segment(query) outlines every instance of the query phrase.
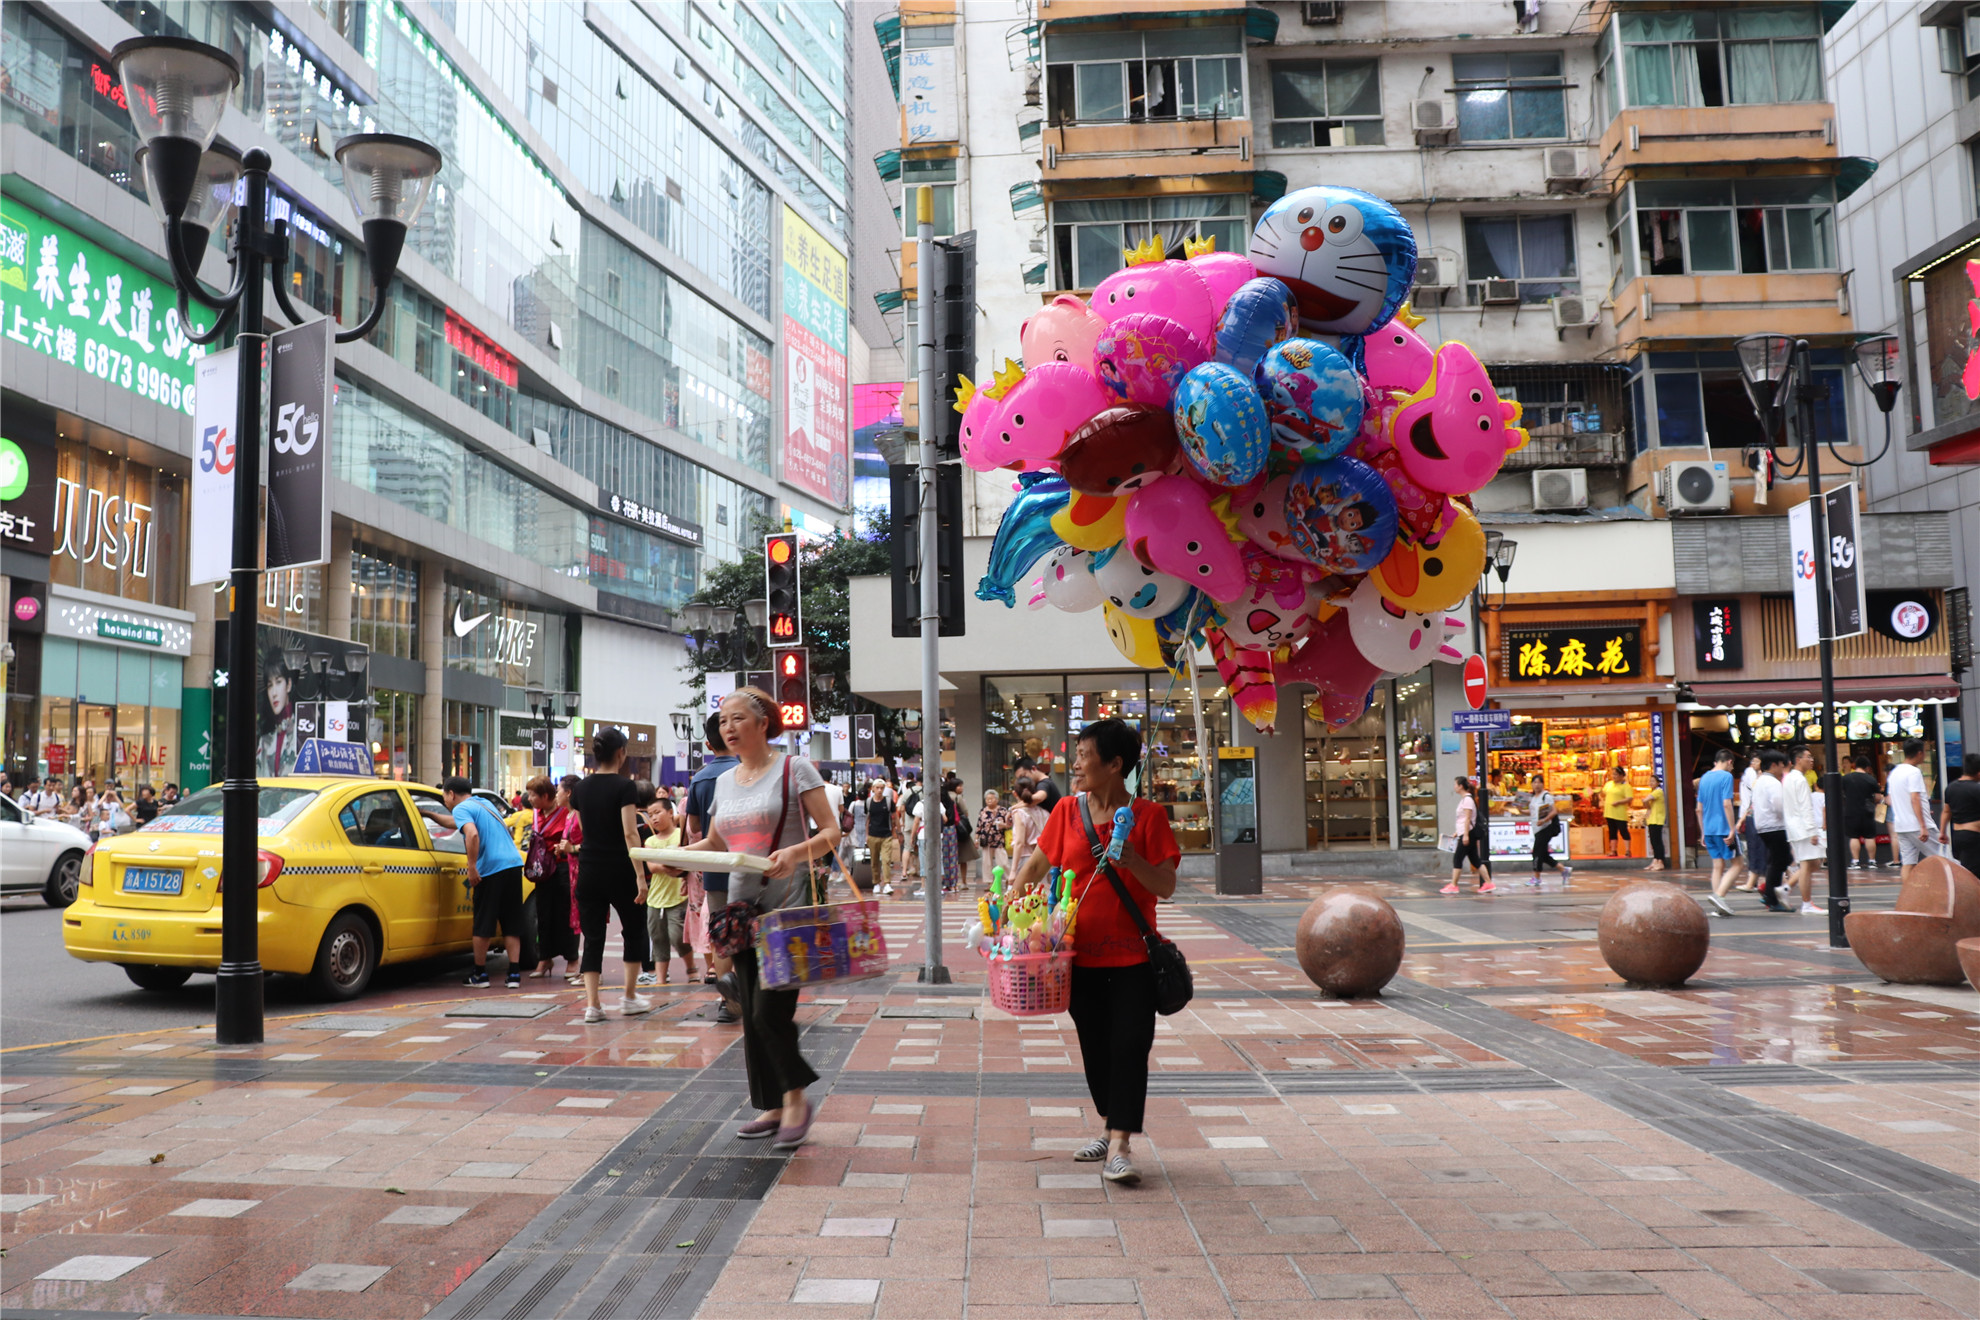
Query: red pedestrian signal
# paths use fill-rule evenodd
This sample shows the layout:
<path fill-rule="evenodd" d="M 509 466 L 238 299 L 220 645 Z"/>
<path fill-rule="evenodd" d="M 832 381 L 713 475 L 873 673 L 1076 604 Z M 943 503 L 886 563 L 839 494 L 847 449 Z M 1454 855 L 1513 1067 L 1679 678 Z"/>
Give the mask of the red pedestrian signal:
<path fill-rule="evenodd" d="M 809 729 L 812 722 L 809 681 L 809 653 L 807 647 L 780 648 L 774 653 L 775 696 L 786 729 L 802 732 Z"/>
<path fill-rule="evenodd" d="M 784 532 L 765 536 L 765 584 L 767 644 L 773 648 L 793 646 L 802 640 L 801 608 L 798 543 L 795 533 Z"/>

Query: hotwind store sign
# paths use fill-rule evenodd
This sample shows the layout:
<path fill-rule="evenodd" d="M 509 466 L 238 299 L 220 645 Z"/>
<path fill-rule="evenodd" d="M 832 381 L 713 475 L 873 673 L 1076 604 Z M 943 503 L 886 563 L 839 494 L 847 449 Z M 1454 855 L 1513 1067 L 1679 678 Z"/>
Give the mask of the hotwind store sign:
<path fill-rule="evenodd" d="M 0 335 L 94 376 L 107 384 L 191 415 L 193 409 L 193 363 L 207 351 L 190 341 L 180 320 L 172 287 L 10 197 L 0 203 Z"/>
<path fill-rule="evenodd" d="M 1641 626 L 1595 626 L 1554 628 L 1507 628 L 1501 635 L 1501 680 L 1517 684 L 1555 681 L 1586 682 L 1604 679 L 1641 677 Z"/>

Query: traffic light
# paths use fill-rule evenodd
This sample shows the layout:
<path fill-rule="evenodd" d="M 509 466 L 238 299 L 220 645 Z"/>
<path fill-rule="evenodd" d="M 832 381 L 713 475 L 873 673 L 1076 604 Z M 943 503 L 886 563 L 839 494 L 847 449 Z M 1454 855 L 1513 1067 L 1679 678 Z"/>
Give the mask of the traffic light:
<path fill-rule="evenodd" d="M 767 612 L 766 623 L 767 645 L 772 648 L 792 646 L 802 639 L 799 554 L 796 534 L 789 532 L 766 535 L 764 544 Z"/>
<path fill-rule="evenodd" d="M 919 500 L 918 469 L 911 465 L 896 465 L 889 468 L 891 503 L 890 561 L 893 637 L 918 637 L 920 633 L 920 594 L 918 510 Z M 961 508 L 961 466 L 945 463 L 936 469 L 939 629 L 939 636 L 953 637 L 965 634 L 964 600 L 965 586 Z"/>
<path fill-rule="evenodd" d="M 935 241 L 930 278 L 933 286 L 932 319 L 936 381 L 935 398 L 921 403 L 922 424 L 927 434 L 933 436 L 942 459 L 959 459 L 961 415 L 952 407 L 963 376 L 976 376 L 976 234 L 970 231 Z"/>
<path fill-rule="evenodd" d="M 786 647 L 774 651 L 775 686 L 774 697 L 778 703 L 785 728 L 802 732 L 809 729 L 811 722 L 811 709 L 809 679 L 809 653 L 806 647 Z"/>

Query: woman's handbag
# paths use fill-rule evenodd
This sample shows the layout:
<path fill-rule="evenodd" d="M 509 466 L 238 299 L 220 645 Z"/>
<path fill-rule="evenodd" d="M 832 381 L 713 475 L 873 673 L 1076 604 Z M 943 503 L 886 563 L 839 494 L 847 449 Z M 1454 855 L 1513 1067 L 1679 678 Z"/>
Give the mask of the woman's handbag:
<path fill-rule="evenodd" d="M 560 860 L 554 850 L 554 846 L 542 831 L 532 825 L 525 841 L 524 875 L 532 881 L 540 881 L 552 874 Z"/>
<path fill-rule="evenodd" d="M 761 900 L 733 901 L 711 914 L 708 924 L 708 939 L 711 952 L 717 956 L 732 958 L 753 946 L 757 942 L 758 923 L 763 911 Z M 773 852 L 790 808 L 790 757 L 785 755 L 782 769 L 782 803 L 777 826 L 771 838 Z"/>
<path fill-rule="evenodd" d="M 1193 977 L 1185 956 L 1177 945 L 1156 933 L 1128 893 L 1124 883 L 1110 862 L 1105 860 L 1106 844 L 1098 836 L 1085 803 L 1086 794 L 1078 795 L 1077 806 L 1097 867 L 1108 879 L 1119 899 L 1141 932 L 1153 974 L 1157 1012 L 1165 1016 L 1180 1012 L 1193 999 Z"/>

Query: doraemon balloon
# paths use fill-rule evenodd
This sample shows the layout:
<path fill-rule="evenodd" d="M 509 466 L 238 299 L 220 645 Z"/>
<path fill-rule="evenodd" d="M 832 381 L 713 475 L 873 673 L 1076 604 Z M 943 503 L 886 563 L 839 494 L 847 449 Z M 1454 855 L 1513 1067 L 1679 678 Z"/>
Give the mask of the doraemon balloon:
<path fill-rule="evenodd" d="M 1115 318 L 1097 340 L 1094 351 L 1095 368 L 1104 385 L 1121 401 L 1148 406 L 1167 406 L 1178 379 L 1186 372 L 1210 357 L 1210 346 L 1179 322 L 1154 312 L 1142 311 Z"/>
<path fill-rule="evenodd" d="M 1357 586 L 1346 607 L 1350 635 L 1357 651 L 1370 664 L 1384 672 L 1410 674 L 1436 658 L 1458 659 L 1463 654 L 1446 639 L 1464 626 L 1464 619 L 1441 611 L 1423 612 L 1404 610 L 1383 598 L 1373 575 Z"/>
<path fill-rule="evenodd" d="M 1126 522 L 1125 549 L 1145 566 L 1170 575 L 1204 592 L 1213 600 L 1232 600 L 1245 589 L 1242 555 L 1221 518 L 1212 510 L 1210 493 L 1201 485 L 1180 475 L 1158 480 L 1131 497 Z"/>
<path fill-rule="evenodd" d="M 1104 602 L 1104 594 L 1091 572 L 1093 556 L 1091 552 L 1063 545 L 1046 556 L 1042 566 L 1042 591 L 1044 601 L 1060 611 L 1077 613 L 1099 608 Z"/>
<path fill-rule="evenodd" d="M 1361 380 L 1344 355 L 1325 343 L 1295 337 L 1273 347 L 1264 357 L 1257 370 L 1257 385 L 1270 417 L 1274 443 L 1295 463 L 1318 462 L 1342 454 L 1359 434 L 1365 406 Z"/>
<path fill-rule="evenodd" d="M 1280 279 L 1291 288 L 1299 303 L 1303 330 L 1308 333 L 1359 337 L 1390 320 L 1410 291 L 1417 260 L 1416 240 L 1408 224 L 1393 205 L 1364 191 L 1335 185 L 1319 185 L 1291 192 L 1269 206 L 1258 220 L 1249 253 L 1259 275 Z M 1351 359 L 1358 357 L 1358 344 L 1343 344 Z"/>
<path fill-rule="evenodd" d="M 1436 349 L 1432 376 L 1398 408 L 1390 424 L 1390 439 L 1410 477 L 1427 490 L 1453 495 L 1469 494 L 1484 487 L 1498 472 L 1506 454 L 1527 444 L 1527 432 L 1520 428 L 1521 404 L 1499 398 L 1483 365 L 1465 345 L 1449 341 Z"/>
<path fill-rule="evenodd" d="M 1152 239 L 1149 251 L 1135 254 L 1142 259 L 1103 279 L 1095 289 L 1091 301 L 1092 310 L 1110 324 L 1127 315 L 1140 312 L 1150 312 L 1173 319 L 1207 342 L 1211 337 L 1216 323 L 1215 303 L 1204 276 L 1186 261 L 1160 260 L 1160 248 Z"/>
<path fill-rule="evenodd" d="M 1092 574 L 1100 586 L 1107 604 L 1132 617 L 1151 620 L 1167 615 L 1184 601 L 1190 586 L 1179 579 L 1145 566 L 1123 548 L 1117 547 L 1096 555 Z"/>
<path fill-rule="evenodd" d="M 1254 374 L 1267 351 L 1293 336 L 1298 324 L 1298 305 L 1289 288 L 1279 280 L 1262 277 L 1250 280 L 1234 291 L 1222 310 L 1215 339 L 1215 360 L 1232 366 L 1248 377 Z"/>
<path fill-rule="evenodd" d="M 1264 468 L 1270 449 L 1268 415 L 1252 382 L 1230 365 L 1207 362 L 1196 366 L 1179 381 L 1171 405 L 1176 435 L 1183 457 L 1198 476 L 1213 485 L 1231 487 L 1244 485 L 1255 479 Z"/>
<path fill-rule="evenodd" d="M 1027 368 L 1035 368 L 1049 361 L 1068 362 L 1091 369 L 1094 365 L 1094 345 L 1107 324 L 1076 296 L 1061 294 L 1049 305 L 1023 322 L 1020 328 L 1021 353 Z"/>

